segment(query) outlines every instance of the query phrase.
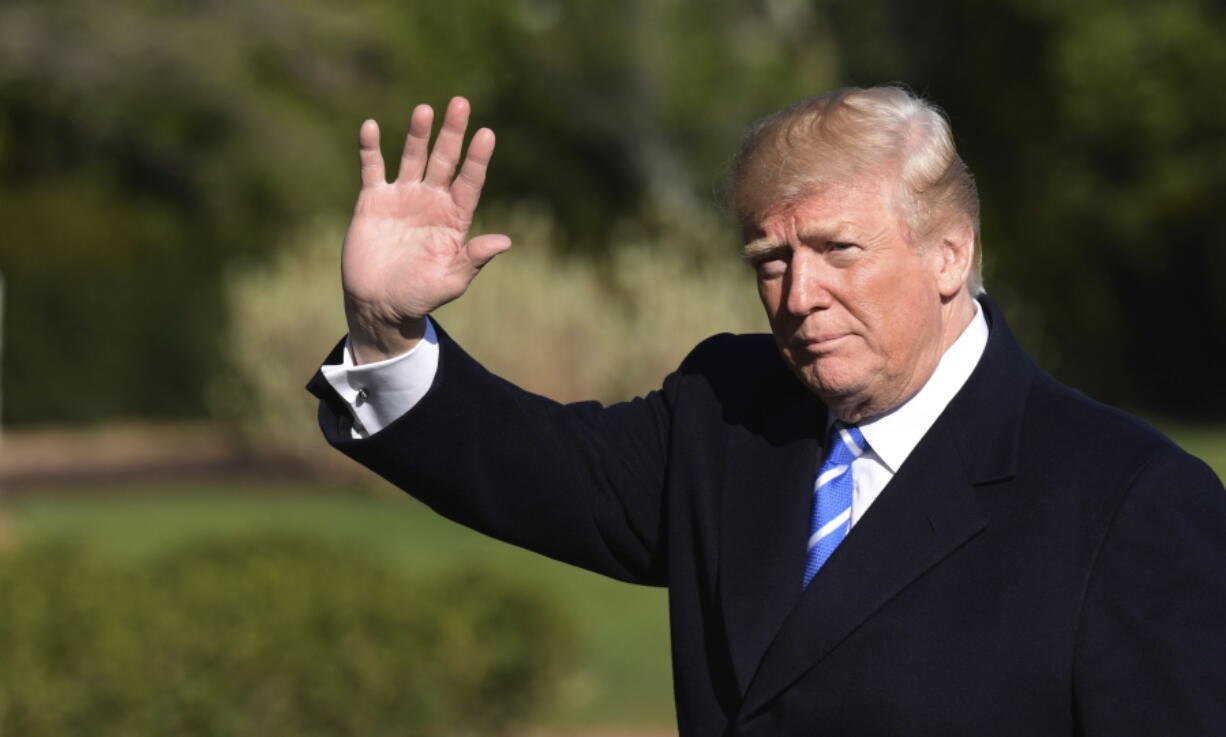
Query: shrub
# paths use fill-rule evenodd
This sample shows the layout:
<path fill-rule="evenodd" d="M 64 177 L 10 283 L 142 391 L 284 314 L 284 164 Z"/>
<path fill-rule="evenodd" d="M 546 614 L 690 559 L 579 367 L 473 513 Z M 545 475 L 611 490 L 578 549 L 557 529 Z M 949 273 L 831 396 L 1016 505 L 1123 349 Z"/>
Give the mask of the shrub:
<path fill-rule="evenodd" d="M 92 563 L 81 551 L 63 547 L 39 548 L 0 557 L 0 735 L 137 735 L 150 734 L 287 736 L 497 734 L 539 709 L 565 673 L 573 649 L 570 624 L 555 605 L 535 591 L 472 568 L 436 579 L 408 582 L 357 552 L 299 538 L 268 536 L 192 544 L 133 572 Z"/>

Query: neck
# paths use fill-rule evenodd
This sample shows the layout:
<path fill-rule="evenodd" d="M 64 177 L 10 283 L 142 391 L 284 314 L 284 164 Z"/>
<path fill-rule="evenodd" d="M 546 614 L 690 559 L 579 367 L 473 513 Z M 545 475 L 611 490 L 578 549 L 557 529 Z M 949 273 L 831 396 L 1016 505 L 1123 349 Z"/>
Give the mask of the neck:
<path fill-rule="evenodd" d="M 976 309 L 975 299 L 963 288 L 942 306 L 943 316 L 943 326 L 941 346 L 942 355 L 960 336 L 975 317 Z"/>

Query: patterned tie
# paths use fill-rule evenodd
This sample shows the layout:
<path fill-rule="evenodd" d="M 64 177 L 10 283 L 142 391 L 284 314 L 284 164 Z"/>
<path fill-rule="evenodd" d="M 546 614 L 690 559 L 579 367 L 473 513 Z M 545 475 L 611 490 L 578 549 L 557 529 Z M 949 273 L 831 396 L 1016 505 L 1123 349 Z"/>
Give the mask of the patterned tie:
<path fill-rule="evenodd" d="M 853 486 L 852 461 L 861 455 L 867 447 L 861 431 L 856 427 L 837 422 L 832 426 L 832 440 L 830 450 L 815 480 L 813 510 L 803 584 L 805 588 L 849 532 L 851 521 Z"/>

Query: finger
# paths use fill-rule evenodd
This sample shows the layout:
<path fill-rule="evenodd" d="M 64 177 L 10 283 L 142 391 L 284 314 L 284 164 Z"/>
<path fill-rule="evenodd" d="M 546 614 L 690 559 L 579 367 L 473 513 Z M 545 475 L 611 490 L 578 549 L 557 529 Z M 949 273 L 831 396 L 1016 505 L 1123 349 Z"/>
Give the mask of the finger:
<path fill-rule="evenodd" d="M 425 175 L 425 181 L 436 186 L 445 187 L 449 185 L 458 161 L 469 116 L 469 103 L 462 97 L 455 97 L 449 103 L 443 124 L 435 142 L 434 147 L 429 159 Z"/>
<path fill-rule="evenodd" d="M 500 234 L 487 234 L 469 240 L 465 245 L 469 260 L 478 269 L 484 266 L 494 257 L 510 248 L 512 244 L 511 240 L 508 236 Z"/>
<path fill-rule="evenodd" d="M 379 143 L 379 129 L 377 123 L 373 120 L 366 120 L 360 128 L 359 137 L 359 149 L 361 180 L 363 187 L 372 187 L 385 183 L 384 164 Z"/>
<path fill-rule="evenodd" d="M 428 105 L 423 104 L 416 107 L 412 114 L 398 173 L 397 181 L 404 181 L 408 182 L 421 180 L 426 165 L 430 135 L 433 121 L 433 109 Z"/>
<path fill-rule="evenodd" d="M 493 131 L 487 128 L 482 128 L 475 133 L 469 145 L 467 153 L 459 174 L 452 185 L 452 195 L 454 200 L 470 218 L 477 206 L 495 144 L 495 137 Z"/>

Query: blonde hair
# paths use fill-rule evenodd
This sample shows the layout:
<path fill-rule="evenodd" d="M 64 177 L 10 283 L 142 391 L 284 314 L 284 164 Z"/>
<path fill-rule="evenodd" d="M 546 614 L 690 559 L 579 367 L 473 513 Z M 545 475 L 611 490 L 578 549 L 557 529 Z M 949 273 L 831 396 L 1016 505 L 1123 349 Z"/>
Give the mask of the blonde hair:
<path fill-rule="evenodd" d="M 845 88 L 793 104 L 756 123 L 744 138 L 732 163 L 727 193 L 728 204 L 743 225 L 756 221 L 773 208 L 791 203 L 820 187 L 874 172 L 890 172 L 898 178 L 901 212 L 911 242 L 919 246 L 953 218 L 966 217 L 974 231 L 974 259 L 966 284 L 972 296 L 982 292 L 982 259 L 979 230 L 979 202 L 973 176 L 956 151 L 950 127 L 942 112 L 934 105 L 897 86 Z"/>

